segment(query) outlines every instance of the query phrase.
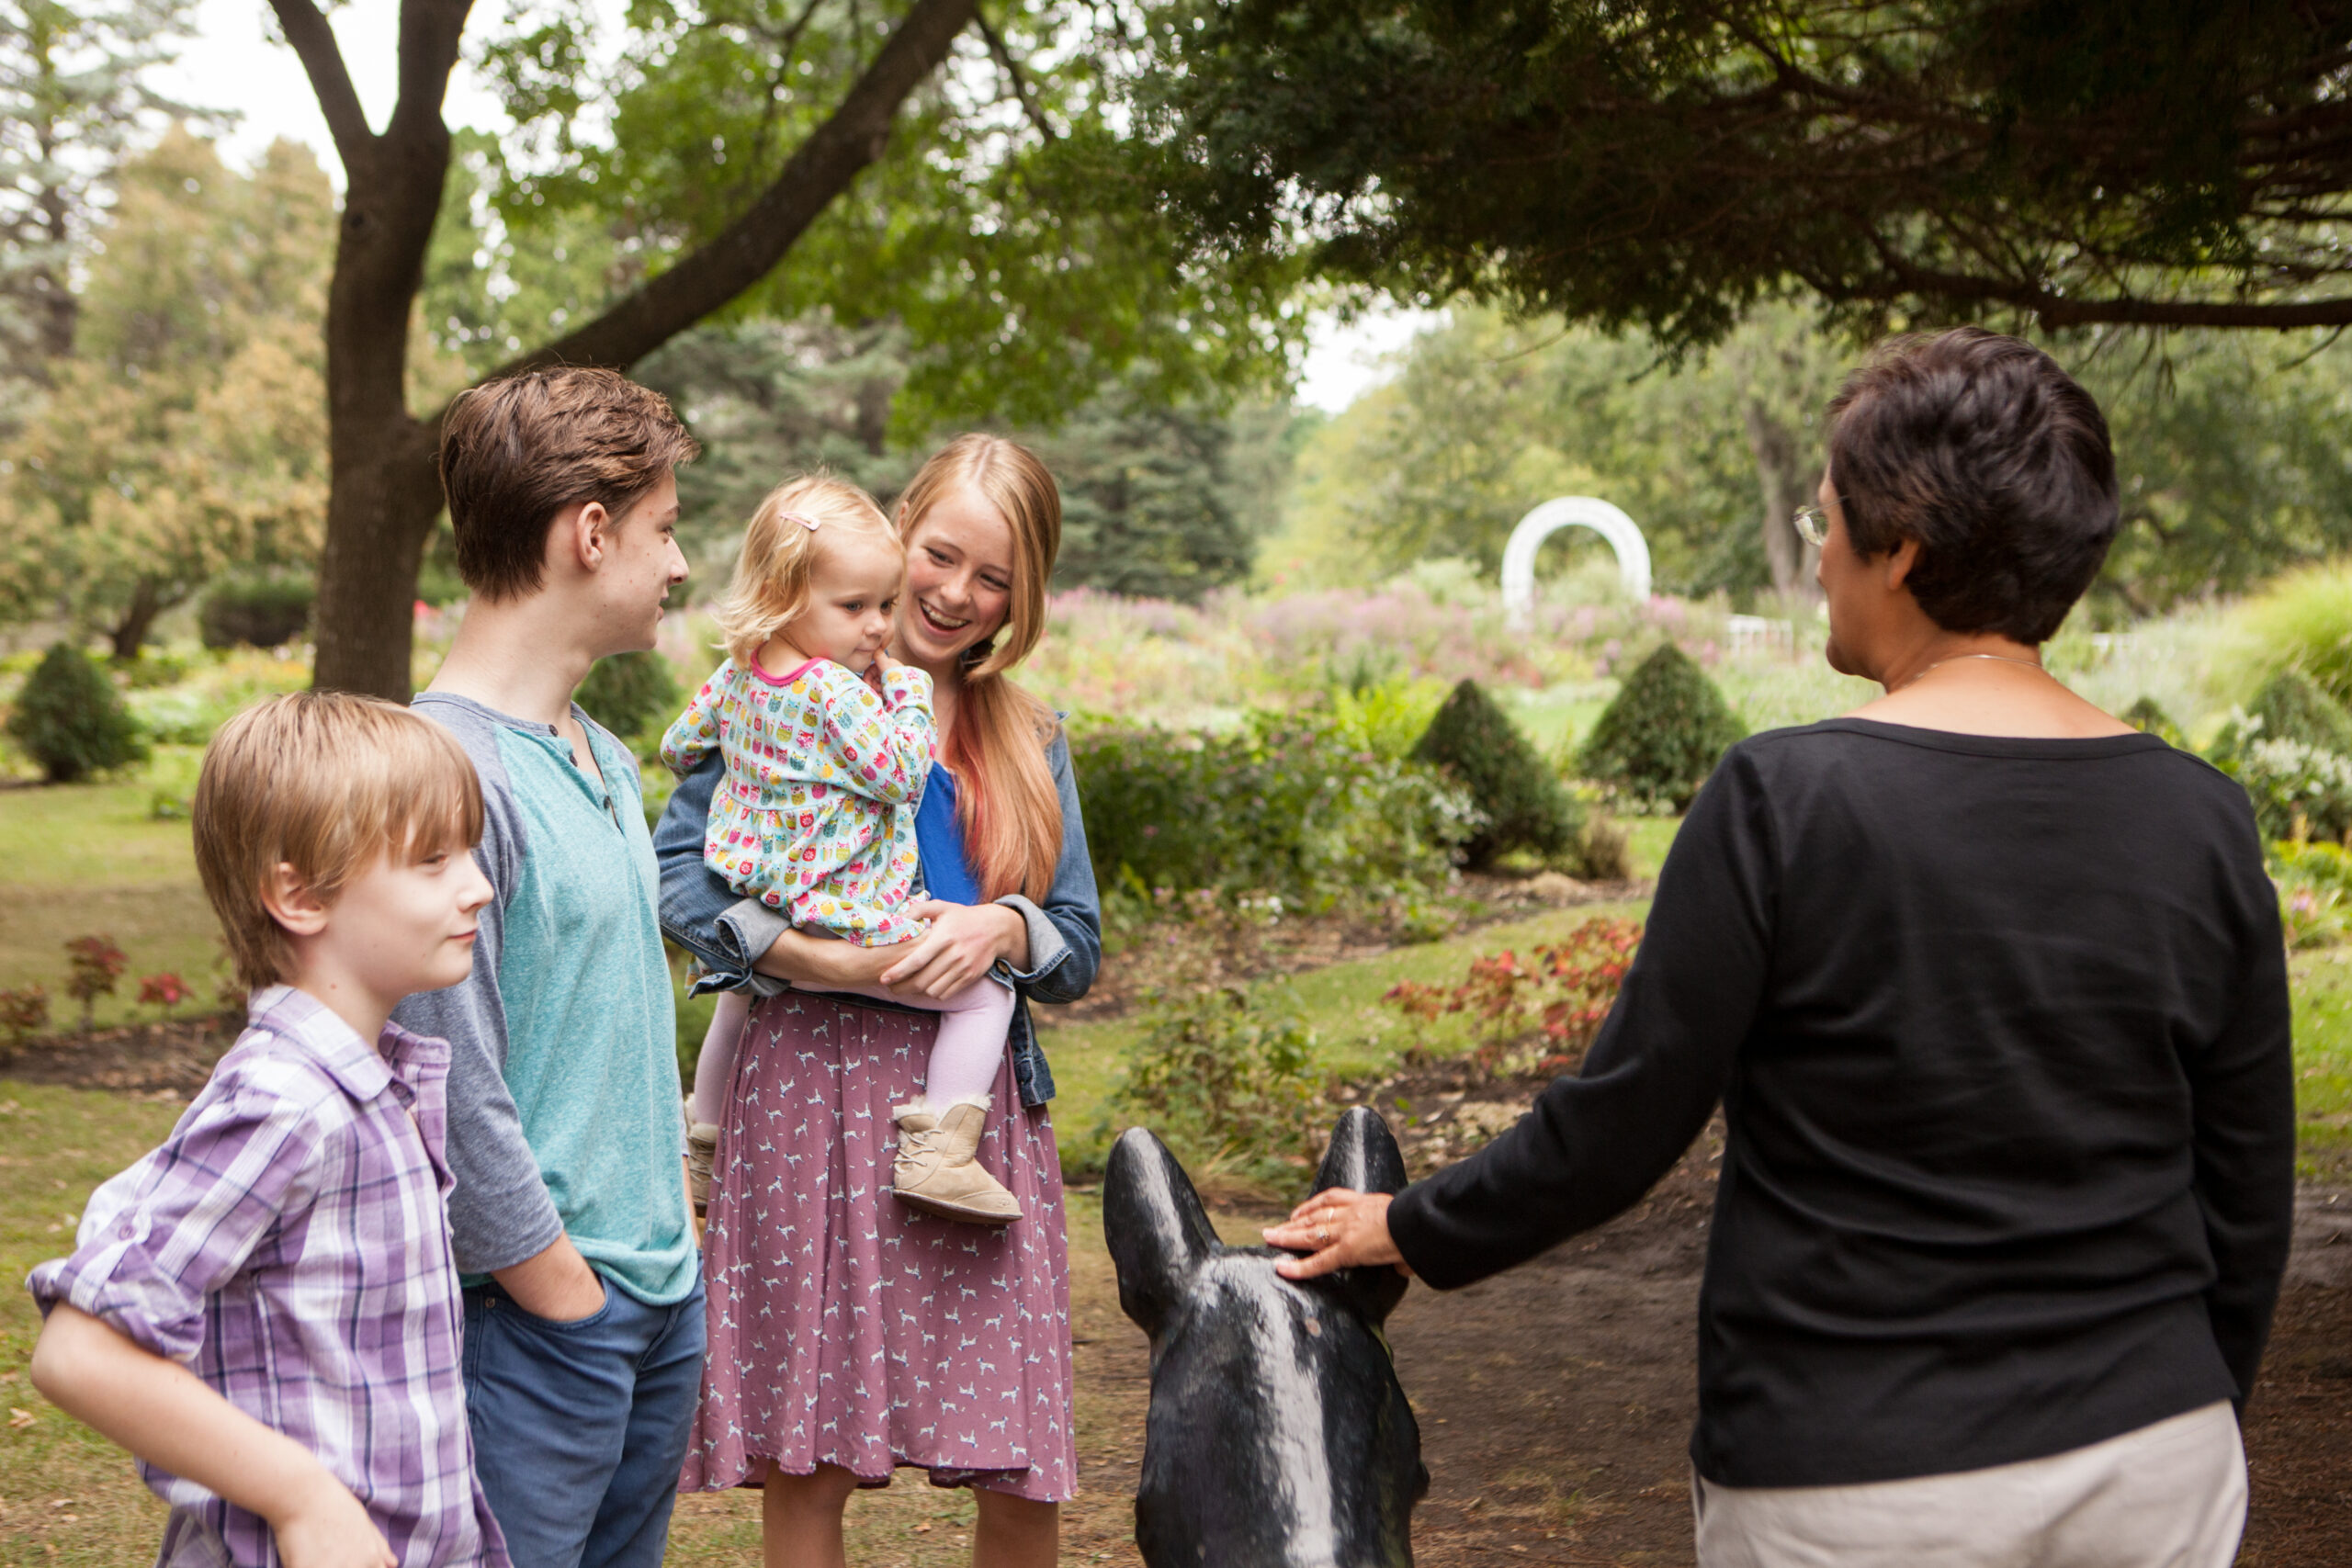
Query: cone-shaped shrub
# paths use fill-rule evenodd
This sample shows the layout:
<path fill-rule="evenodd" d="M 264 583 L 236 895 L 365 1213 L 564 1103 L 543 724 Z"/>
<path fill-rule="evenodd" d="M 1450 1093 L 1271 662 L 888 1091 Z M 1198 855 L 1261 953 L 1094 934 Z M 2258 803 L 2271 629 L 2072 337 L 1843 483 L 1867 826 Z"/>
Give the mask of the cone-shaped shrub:
<path fill-rule="evenodd" d="M 2159 703 L 2151 696 L 2143 694 L 2120 716 L 2123 721 L 2144 733 L 2154 735 L 2177 748 L 2187 749 L 2184 734 Z"/>
<path fill-rule="evenodd" d="M 62 642 L 53 645 L 22 686 L 7 726 L 10 736 L 41 768 L 50 783 L 74 783 L 98 773 L 141 760 L 147 752 L 138 727 L 103 669 L 75 647 Z"/>
<path fill-rule="evenodd" d="M 1607 786 L 1615 795 L 1638 808 L 1684 810 L 1728 747 L 1745 737 L 1745 728 L 1710 678 L 1674 644 L 1668 641 L 1637 667 L 1599 720 L 1578 754 L 1578 768 L 1586 778 Z"/>
<path fill-rule="evenodd" d="M 1552 860 L 1573 853 L 1584 816 L 1580 807 L 1499 707 L 1472 680 L 1464 679 L 1453 691 L 1416 745 L 1414 758 L 1447 770 L 1468 792 L 1487 820 L 1464 846 L 1464 862 L 1473 869 L 1484 868 L 1507 851 L 1522 848 Z"/>

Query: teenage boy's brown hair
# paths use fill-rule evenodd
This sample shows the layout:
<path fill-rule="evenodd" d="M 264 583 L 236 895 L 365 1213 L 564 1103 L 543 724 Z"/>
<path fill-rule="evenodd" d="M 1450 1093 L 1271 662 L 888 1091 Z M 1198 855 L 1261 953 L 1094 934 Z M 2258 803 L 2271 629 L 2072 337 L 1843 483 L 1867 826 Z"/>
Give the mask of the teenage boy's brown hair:
<path fill-rule="evenodd" d="M 469 589 L 492 600 L 518 598 L 540 587 L 548 530 L 557 513 L 573 503 L 598 502 L 616 520 L 675 468 L 697 457 L 699 447 L 662 395 L 604 368 L 556 367 L 487 382 L 458 396 L 443 420 L 439 470 L 451 517 L 459 572 Z"/>
<path fill-rule="evenodd" d="M 194 846 L 203 886 L 224 931 L 239 983 L 249 989 L 284 981 L 292 971 L 293 948 L 261 897 L 280 863 L 290 863 L 305 886 L 328 904 L 379 854 L 417 856 L 474 845 L 482 834 L 483 801 L 474 767 L 451 732 L 393 704 L 346 694 L 304 691 L 264 703 L 224 724 L 207 749 L 192 808 Z"/>

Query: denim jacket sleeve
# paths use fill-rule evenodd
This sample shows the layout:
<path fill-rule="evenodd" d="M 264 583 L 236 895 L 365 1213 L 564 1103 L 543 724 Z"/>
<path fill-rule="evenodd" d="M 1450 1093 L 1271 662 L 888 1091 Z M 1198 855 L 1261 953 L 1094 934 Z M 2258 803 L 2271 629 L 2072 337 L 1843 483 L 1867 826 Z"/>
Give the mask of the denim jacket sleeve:
<path fill-rule="evenodd" d="M 716 990 L 745 989 L 756 996 L 775 995 L 786 988 L 785 983 L 755 971 L 753 964 L 790 923 L 780 912 L 734 892 L 724 879 L 709 869 L 704 858 L 706 825 L 711 801 L 725 774 L 725 757 L 714 748 L 679 782 L 654 831 L 654 847 L 661 875 L 659 919 L 664 933 L 700 960 L 707 972 L 692 985 L 693 995 Z"/>
<path fill-rule="evenodd" d="M 1000 971 L 1031 998 L 1065 1004 L 1085 996 L 1098 973 L 1102 955 L 1100 903 L 1066 734 L 1057 730 L 1048 748 L 1048 761 L 1056 784 L 1062 814 L 1062 846 L 1054 878 L 1042 907 L 1021 895 L 1008 895 L 996 901 L 1021 912 L 1028 927 L 1030 966 L 1019 971 L 1000 964 Z"/>

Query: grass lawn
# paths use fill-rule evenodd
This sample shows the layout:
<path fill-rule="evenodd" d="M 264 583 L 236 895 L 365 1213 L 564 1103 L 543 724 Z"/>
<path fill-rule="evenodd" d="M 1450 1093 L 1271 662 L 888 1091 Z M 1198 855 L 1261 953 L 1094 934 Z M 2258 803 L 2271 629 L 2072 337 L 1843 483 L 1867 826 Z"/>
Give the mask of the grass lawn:
<path fill-rule="evenodd" d="M 142 774 L 118 783 L 0 789 L 0 988 L 39 984 L 47 989 L 57 1023 L 71 1023 L 74 1004 L 65 996 L 66 941 L 86 934 L 108 934 L 128 955 L 129 964 L 116 996 L 100 999 L 96 1016 L 102 1025 L 146 1015 L 134 1005 L 140 976 L 164 971 L 177 972 L 199 998 L 209 998 L 215 987 L 219 930 L 196 878 L 188 820 L 154 818 L 151 804 L 159 788 L 184 797 L 194 784 L 193 749 L 163 747 Z"/>

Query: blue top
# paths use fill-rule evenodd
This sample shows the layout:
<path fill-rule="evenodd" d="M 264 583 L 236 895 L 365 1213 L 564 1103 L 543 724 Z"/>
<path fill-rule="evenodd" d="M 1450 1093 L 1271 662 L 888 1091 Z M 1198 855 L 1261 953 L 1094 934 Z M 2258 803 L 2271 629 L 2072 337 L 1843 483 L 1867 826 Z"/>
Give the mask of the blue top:
<path fill-rule="evenodd" d="M 981 903 L 978 880 L 973 874 L 967 859 L 956 814 L 957 797 L 954 773 L 933 761 L 915 816 L 915 834 L 924 881 L 931 898 L 968 906 Z"/>
<path fill-rule="evenodd" d="M 994 900 L 1021 913 L 1028 931 L 1030 967 L 1017 971 L 1000 959 L 993 972 L 1016 990 L 1016 1007 L 1009 1036 L 1018 1092 L 1023 1105 L 1039 1106 L 1052 1099 L 1055 1086 L 1029 1011 L 1030 1001 L 1070 1002 L 1086 994 L 1101 958 L 1100 908 L 1067 739 L 1057 731 L 1045 749 L 1061 807 L 1063 842 L 1052 883 L 1042 904 L 1012 893 Z M 704 863 L 705 827 L 710 801 L 725 774 L 724 761 L 714 753 L 681 780 L 652 837 L 662 875 L 661 922 L 664 931 L 707 966 L 694 990 L 748 989 L 758 997 L 786 989 L 783 982 L 754 971 L 753 963 L 789 925 L 781 912 L 739 896 Z M 956 874 L 971 880 L 954 822 L 953 792 L 932 789 L 942 815 L 931 834 L 918 822 L 918 842 L 927 886 L 946 899 Z M 896 1003 L 857 1000 L 856 1005 L 897 1009 Z M 934 773 L 933 786 L 947 775 Z"/>

